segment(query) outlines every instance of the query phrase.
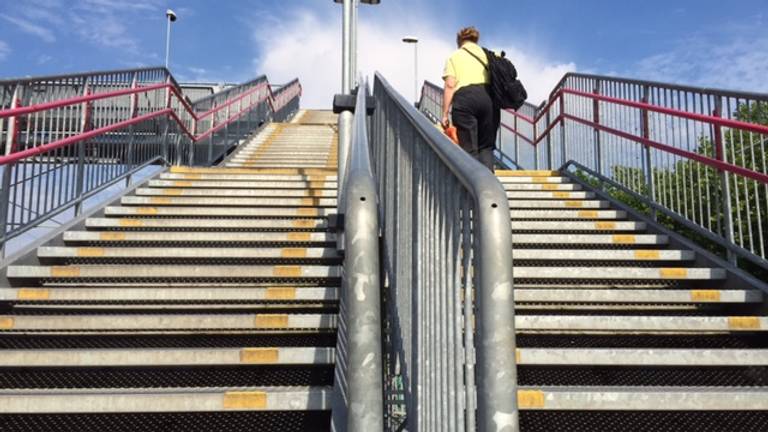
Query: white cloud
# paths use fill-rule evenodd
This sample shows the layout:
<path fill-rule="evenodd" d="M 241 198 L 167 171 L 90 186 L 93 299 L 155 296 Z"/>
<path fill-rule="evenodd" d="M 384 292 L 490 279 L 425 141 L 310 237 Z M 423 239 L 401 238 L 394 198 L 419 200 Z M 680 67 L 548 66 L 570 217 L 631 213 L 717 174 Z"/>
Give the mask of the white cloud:
<path fill-rule="evenodd" d="M 7 43 L 3 42 L 5 41 L 0 41 L 0 61 L 1 61 L 5 60 L 8 56 L 10 54 L 11 50 Z"/>
<path fill-rule="evenodd" d="M 18 27 L 21 31 L 38 37 L 46 42 L 51 43 L 56 41 L 56 37 L 51 30 L 20 17 L 5 15 L 7 14 L 0 14 L 0 17 Z"/>
<path fill-rule="evenodd" d="M 323 13 L 306 9 L 297 10 L 283 18 L 262 16 L 256 21 L 261 24 L 254 29 L 253 37 L 261 56 L 254 60 L 255 73 L 266 73 L 272 83 L 284 82 L 298 76 L 302 83 L 304 91 L 301 105 L 311 108 L 330 108 L 333 95 L 340 90 L 341 47 L 341 25 L 339 9 L 331 8 L 331 13 Z M 419 37 L 419 81 L 429 80 L 439 84 L 445 59 L 455 48 L 453 31 L 438 30 L 424 14 L 413 12 L 406 15 L 401 14 L 361 16 L 359 27 L 359 70 L 369 74 L 378 71 L 409 100 L 413 97 L 413 47 L 400 42 L 402 37 L 411 34 Z M 529 99 L 537 103 L 545 97 L 565 72 L 575 70 L 575 65 L 552 62 L 533 53 L 506 43 L 501 45 L 515 64 L 529 93 Z M 265 19 L 269 21 L 269 25 L 264 25 Z"/>

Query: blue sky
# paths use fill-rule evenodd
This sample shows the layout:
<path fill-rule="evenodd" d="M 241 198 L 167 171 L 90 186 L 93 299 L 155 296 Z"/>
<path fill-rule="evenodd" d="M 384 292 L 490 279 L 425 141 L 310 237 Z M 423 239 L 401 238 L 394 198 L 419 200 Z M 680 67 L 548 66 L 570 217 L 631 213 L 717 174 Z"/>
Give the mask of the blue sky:
<path fill-rule="evenodd" d="M 617 0 L 383 0 L 379 7 L 361 6 L 361 68 L 367 72 L 380 69 L 406 95 L 412 94 L 412 50 L 399 41 L 404 34 L 420 36 L 420 79 L 439 80 L 443 60 L 453 48 L 454 32 L 463 25 L 475 25 L 480 29 L 484 45 L 508 50 L 535 102 L 544 97 L 562 74 L 572 70 L 698 85 L 768 92 L 768 0 L 741 0 L 729 2 L 706 0 L 628 2 Z M 298 76 L 305 85 L 305 106 L 326 107 L 339 86 L 340 7 L 327 0 L 0 0 L 0 76 L 8 77 L 110 69 L 163 64 L 166 7 L 173 8 L 180 16 L 173 29 L 171 69 L 179 80 L 243 81 L 265 72 L 275 84 Z"/>

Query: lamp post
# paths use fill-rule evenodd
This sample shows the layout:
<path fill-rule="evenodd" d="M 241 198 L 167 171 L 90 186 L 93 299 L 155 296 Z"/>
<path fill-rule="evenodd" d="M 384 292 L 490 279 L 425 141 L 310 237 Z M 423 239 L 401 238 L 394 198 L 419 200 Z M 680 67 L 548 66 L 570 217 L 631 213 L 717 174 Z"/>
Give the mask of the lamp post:
<path fill-rule="evenodd" d="M 418 104 L 418 43 L 419 41 L 417 37 L 411 36 L 407 36 L 402 39 L 402 41 L 407 44 L 413 44 L 414 48 L 414 102 Z"/>
<path fill-rule="evenodd" d="M 170 41 L 171 23 L 177 21 L 177 16 L 175 12 L 168 8 L 166 11 L 167 22 L 166 43 L 165 68 L 168 69 L 169 65 L 170 45 Z"/>

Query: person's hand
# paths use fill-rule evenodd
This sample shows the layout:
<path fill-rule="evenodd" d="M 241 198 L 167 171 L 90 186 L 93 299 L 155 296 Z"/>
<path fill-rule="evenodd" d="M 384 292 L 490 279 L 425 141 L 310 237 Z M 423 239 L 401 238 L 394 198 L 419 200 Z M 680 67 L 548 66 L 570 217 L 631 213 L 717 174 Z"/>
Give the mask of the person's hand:
<path fill-rule="evenodd" d="M 441 121 L 441 124 L 444 129 L 448 128 L 450 125 L 450 120 L 448 115 L 446 114 L 444 114 Z"/>

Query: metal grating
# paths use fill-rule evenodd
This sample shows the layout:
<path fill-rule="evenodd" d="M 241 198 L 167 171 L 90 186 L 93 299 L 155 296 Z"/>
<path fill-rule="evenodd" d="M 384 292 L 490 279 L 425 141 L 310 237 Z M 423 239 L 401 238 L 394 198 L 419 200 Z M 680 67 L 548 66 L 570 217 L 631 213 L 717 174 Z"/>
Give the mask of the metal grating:
<path fill-rule="evenodd" d="M 324 432 L 330 430 L 330 412 L 310 411 L 301 412 L 238 412 L 123 414 L 78 414 L 63 415 L 57 414 L 35 415 L 0 415 L 0 429 L 4 432 L 48 432 L 52 431 L 93 432 L 147 432 L 151 431 L 174 432 L 222 432 L 241 431 Z"/>

